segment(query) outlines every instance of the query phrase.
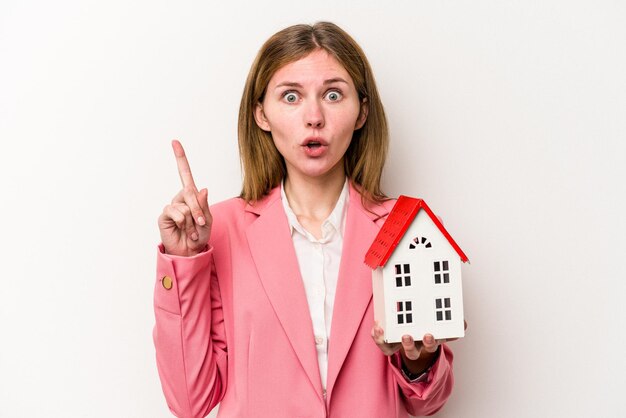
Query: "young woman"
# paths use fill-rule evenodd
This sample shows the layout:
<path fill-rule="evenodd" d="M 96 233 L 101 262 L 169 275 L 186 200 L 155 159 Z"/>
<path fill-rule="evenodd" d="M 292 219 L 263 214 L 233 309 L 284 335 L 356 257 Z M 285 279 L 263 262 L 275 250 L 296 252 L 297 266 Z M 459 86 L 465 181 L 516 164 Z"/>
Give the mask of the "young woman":
<path fill-rule="evenodd" d="M 206 189 L 197 190 L 181 143 L 172 141 L 183 188 L 158 218 L 162 241 L 158 251 L 154 339 L 161 382 L 170 409 L 179 417 L 204 417 L 219 403 L 219 417 L 401 417 L 430 414 L 442 407 L 453 389 L 452 352 L 428 333 L 420 343 L 405 335 L 401 344 L 384 344 L 384 332 L 373 320 L 371 271 L 362 260 L 394 202 L 385 198 L 379 186 L 388 143 L 386 118 L 368 61 L 357 43 L 336 25 L 324 22 L 313 25 L 294 25 L 275 34 L 262 47 L 250 70 L 241 103 L 239 118 L 239 145 L 244 175 L 242 196 L 208 207 Z"/>

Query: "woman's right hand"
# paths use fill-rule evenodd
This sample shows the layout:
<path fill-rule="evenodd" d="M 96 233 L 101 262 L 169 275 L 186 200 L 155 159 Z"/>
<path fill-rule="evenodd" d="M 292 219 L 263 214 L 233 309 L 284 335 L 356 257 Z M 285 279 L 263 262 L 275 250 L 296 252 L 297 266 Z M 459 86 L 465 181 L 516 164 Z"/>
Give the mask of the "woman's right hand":
<path fill-rule="evenodd" d="M 210 236 L 212 220 L 207 199 L 208 193 L 207 189 L 198 190 L 195 185 L 189 165 L 183 147 L 179 141 L 173 139 L 172 146 L 177 161 L 178 171 L 182 182 L 183 188 L 164 209 L 158 220 L 161 238 L 166 254 L 182 256 L 193 256 L 203 251 L 206 247 Z"/>

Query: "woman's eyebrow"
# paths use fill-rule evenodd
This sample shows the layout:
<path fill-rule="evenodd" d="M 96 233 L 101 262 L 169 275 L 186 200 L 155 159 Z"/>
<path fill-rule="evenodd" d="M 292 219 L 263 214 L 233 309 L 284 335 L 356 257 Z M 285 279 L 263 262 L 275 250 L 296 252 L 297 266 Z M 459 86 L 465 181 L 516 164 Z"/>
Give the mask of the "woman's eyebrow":
<path fill-rule="evenodd" d="M 299 83 L 295 82 L 286 81 L 279 84 L 274 88 L 277 89 L 283 87 L 292 87 L 300 88 L 304 87 Z M 328 79 L 323 82 L 324 85 L 333 84 L 333 83 L 342 82 L 346 84 L 348 84 L 348 82 L 342 78 L 340 77 L 336 77 L 334 78 Z"/>
<path fill-rule="evenodd" d="M 324 85 L 338 82 L 342 82 L 346 84 L 350 84 L 347 81 L 340 77 L 336 77 L 324 81 Z"/>
<path fill-rule="evenodd" d="M 281 87 L 293 87 L 302 88 L 302 86 L 300 83 L 294 82 L 290 82 L 286 81 L 279 84 L 274 88 L 277 89 Z"/>

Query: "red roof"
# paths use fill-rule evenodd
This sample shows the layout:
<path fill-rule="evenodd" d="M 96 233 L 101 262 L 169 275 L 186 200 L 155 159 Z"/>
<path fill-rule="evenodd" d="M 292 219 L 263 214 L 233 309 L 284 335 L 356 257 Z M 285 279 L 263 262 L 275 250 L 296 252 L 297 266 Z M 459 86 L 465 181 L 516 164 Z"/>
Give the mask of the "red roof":
<path fill-rule="evenodd" d="M 402 195 L 398 199 L 367 253 L 365 257 L 365 264 L 374 269 L 385 265 L 388 260 L 419 211 L 423 209 L 445 237 L 460 257 L 462 262 L 467 262 L 468 258 L 457 244 L 438 218 L 428 206 L 424 200 L 409 197 Z"/>

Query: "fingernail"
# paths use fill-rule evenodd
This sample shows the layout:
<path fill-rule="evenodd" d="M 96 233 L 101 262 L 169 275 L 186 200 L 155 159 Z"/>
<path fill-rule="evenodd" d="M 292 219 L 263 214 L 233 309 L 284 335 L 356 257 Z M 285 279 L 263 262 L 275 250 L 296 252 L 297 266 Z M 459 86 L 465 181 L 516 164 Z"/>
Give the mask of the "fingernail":
<path fill-rule="evenodd" d="M 193 239 L 194 241 L 198 239 L 198 237 L 197 232 L 196 234 L 195 232 L 191 234 L 192 241 Z"/>
<path fill-rule="evenodd" d="M 202 226 L 206 223 L 204 218 L 201 216 L 199 216 L 197 222 L 198 220 L 198 224 Z"/>
<path fill-rule="evenodd" d="M 424 338 L 424 342 L 428 344 L 432 344 L 434 341 L 434 339 L 432 335 L 429 335 Z"/>
<path fill-rule="evenodd" d="M 408 343 L 409 343 L 413 340 L 412 339 L 410 336 L 406 335 L 402 337 L 403 342 Z"/>

